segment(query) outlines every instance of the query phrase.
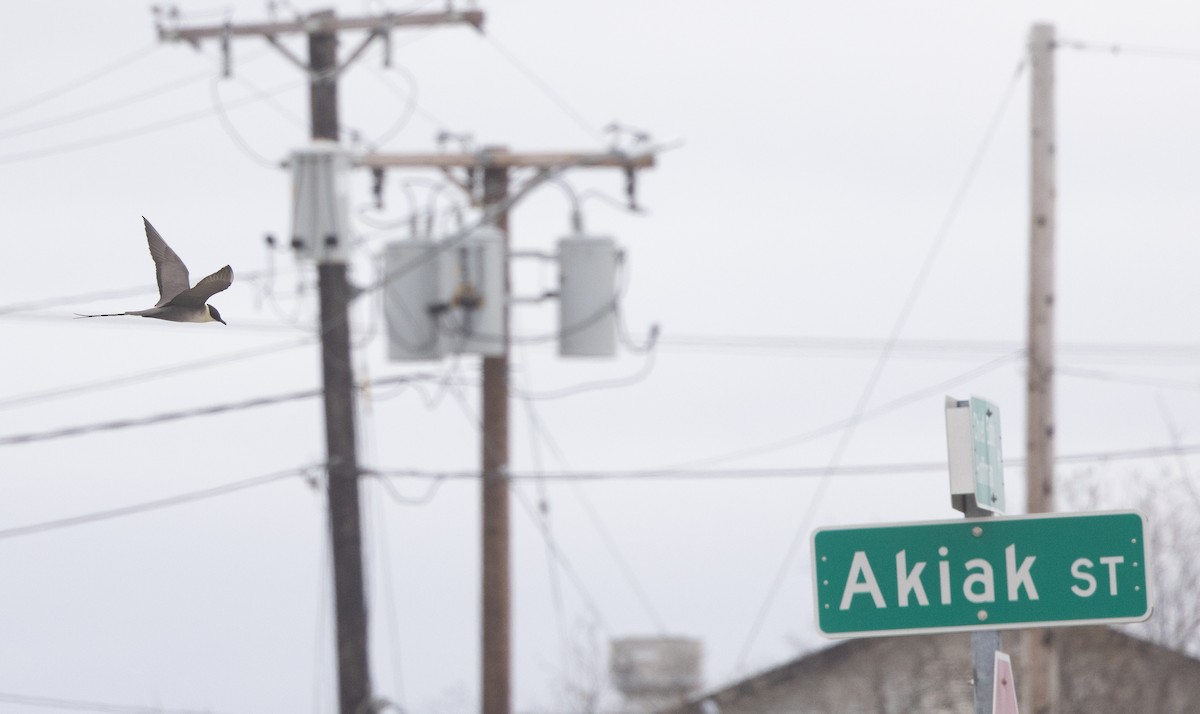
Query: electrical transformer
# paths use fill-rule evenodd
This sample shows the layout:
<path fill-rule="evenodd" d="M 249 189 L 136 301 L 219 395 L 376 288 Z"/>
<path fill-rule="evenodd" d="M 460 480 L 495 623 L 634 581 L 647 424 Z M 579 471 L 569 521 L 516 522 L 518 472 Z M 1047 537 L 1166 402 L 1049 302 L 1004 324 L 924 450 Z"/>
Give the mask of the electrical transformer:
<path fill-rule="evenodd" d="M 350 235 L 348 204 L 348 183 L 349 159 L 344 150 L 334 142 L 317 141 L 308 147 L 294 151 L 291 156 L 293 214 L 292 229 L 292 246 L 300 256 L 320 262 L 345 262 L 349 253 Z"/>
<path fill-rule="evenodd" d="M 445 352 L 440 341 L 436 313 L 438 302 L 439 254 L 436 244 L 428 240 L 413 239 L 388 244 L 384 257 L 384 315 L 388 340 L 388 358 L 395 361 L 434 360 L 441 358 Z"/>
<path fill-rule="evenodd" d="M 477 354 L 483 356 L 501 356 L 506 352 L 504 336 L 506 256 L 504 236 L 498 227 L 484 224 L 441 252 L 439 275 L 440 304 L 444 307 L 439 318 L 439 333 L 446 352 L 458 354 Z"/>
<path fill-rule="evenodd" d="M 559 354 L 565 357 L 613 357 L 616 351 L 616 275 L 619 252 L 612 238 L 576 234 L 560 239 L 558 245 L 559 279 Z"/>

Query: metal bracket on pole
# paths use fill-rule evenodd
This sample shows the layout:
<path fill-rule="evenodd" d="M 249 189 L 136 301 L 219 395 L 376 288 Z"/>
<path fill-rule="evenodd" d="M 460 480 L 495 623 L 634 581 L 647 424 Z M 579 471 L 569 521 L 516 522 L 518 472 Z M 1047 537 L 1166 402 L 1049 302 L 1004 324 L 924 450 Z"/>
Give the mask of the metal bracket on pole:
<path fill-rule="evenodd" d="M 232 74 L 231 49 L 231 24 L 227 22 L 224 27 L 224 31 L 221 36 L 221 48 L 223 65 L 223 78 L 230 78 Z"/>
<path fill-rule="evenodd" d="M 264 34 L 263 37 L 273 46 L 289 61 L 306 73 L 310 73 L 308 62 L 302 59 L 281 43 L 274 34 Z"/>

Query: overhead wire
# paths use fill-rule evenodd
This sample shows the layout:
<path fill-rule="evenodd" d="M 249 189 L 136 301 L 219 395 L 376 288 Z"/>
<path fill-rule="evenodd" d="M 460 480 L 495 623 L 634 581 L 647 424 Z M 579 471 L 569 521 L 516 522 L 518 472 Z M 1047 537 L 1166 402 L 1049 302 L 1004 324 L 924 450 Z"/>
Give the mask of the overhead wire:
<path fill-rule="evenodd" d="M 333 687 L 331 681 L 333 674 L 330 659 L 332 633 L 330 623 L 333 608 L 329 605 L 334 599 L 332 541 L 328 534 L 331 526 L 327 517 L 320 542 L 321 544 L 317 583 L 316 632 L 314 637 L 313 684 L 313 714 L 323 714 L 327 711 L 323 706 L 326 696 Z M 324 511 L 328 512 L 327 503 Z M 326 496 L 322 490 L 321 495 Z"/>
<path fill-rule="evenodd" d="M 1110 54 L 1114 56 L 1125 55 L 1137 55 L 1153 57 L 1164 59 L 1189 60 L 1193 61 L 1200 60 L 1200 49 L 1136 45 L 1132 45 L 1120 43 L 1105 43 L 1065 38 L 1055 41 L 1055 47 L 1066 49 Z"/>
<path fill-rule="evenodd" d="M 544 539 L 547 571 L 561 660 L 563 667 L 570 659 L 570 645 L 565 616 L 565 603 L 562 590 L 561 578 L 552 543 L 549 539 Z M 535 474 L 544 473 L 542 454 L 542 442 L 533 424 L 534 416 L 527 402 L 526 414 L 530 424 L 528 431 L 530 442 L 530 452 Z M 547 530 L 551 530 L 551 510 L 549 492 L 543 479 L 536 479 L 535 484 L 537 491 L 539 516 Z"/>
<path fill-rule="evenodd" d="M 487 41 L 503 57 L 535 86 L 563 112 L 567 117 L 587 134 L 601 143 L 605 142 L 606 137 L 570 103 L 546 81 L 524 62 L 520 60 L 514 52 L 498 40 L 494 33 L 490 32 L 483 35 Z"/>
<path fill-rule="evenodd" d="M 148 134 L 172 128 L 212 116 L 217 111 L 210 107 L 205 109 L 188 112 L 118 131 L 55 145 L 4 154 L 0 155 L 0 164 L 10 164 L 92 148 L 129 139 L 142 137 Z M 262 101 L 262 97 L 247 97 L 234 101 L 225 106 L 226 111 L 244 107 Z M 299 87 L 301 83 L 293 81 L 278 85 L 266 92 L 270 96 L 283 93 Z"/>
<path fill-rule="evenodd" d="M 0 693 L 0 703 L 19 705 L 23 706 L 50 709 L 95 712 L 106 714 L 223 714 L 219 711 L 210 708 L 198 709 L 188 709 L 164 707 L 158 705 L 148 706 L 131 705 L 53 697 L 8 693 Z"/>
<path fill-rule="evenodd" d="M 188 86 L 211 75 L 210 69 L 199 73 L 190 75 L 83 109 L 15 127 L 0 129 L 0 140 L 37 132 L 76 122 L 152 99 Z"/>
<path fill-rule="evenodd" d="M 560 399 L 591 391 L 618 389 L 635 385 L 644 382 L 654 370 L 656 355 L 654 349 L 646 350 L 645 356 L 640 367 L 635 373 L 622 377 L 585 382 L 553 390 L 541 392 L 534 392 L 526 390 L 519 390 L 518 394 L 524 401 L 547 401 Z"/>
<path fill-rule="evenodd" d="M 597 625 L 605 632 L 611 634 L 607 621 L 591 593 L 552 533 L 545 527 L 546 523 L 542 520 L 529 502 L 523 490 L 514 487 L 511 492 L 515 495 L 517 500 L 535 526 L 537 531 L 547 544 L 559 566 L 567 576 Z M 483 428 L 481 415 L 473 413 L 460 389 L 452 387 L 450 393 L 465 419 L 476 429 L 482 432 Z M 484 440 L 484 449 L 489 447 Z"/>
<path fill-rule="evenodd" d="M 1190 381 L 1174 380 L 1141 375 L 1133 375 L 1075 367 L 1066 365 L 1059 365 L 1054 368 L 1056 372 L 1065 376 L 1091 380 L 1126 384 L 1138 386 L 1190 391 L 1200 391 L 1200 379 Z"/>
<path fill-rule="evenodd" d="M 571 483 L 572 490 L 592 525 L 600 536 L 602 542 L 617 565 L 620 572 L 658 633 L 665 636 L 667 631 L 663 621 L 646 592 L 628 560 L 616 542 L 594 505 L 577 483 Z M 567 464 L 561 450 L 538 415 L 532 402 L 525 400 L 527 410 L 532 428 L 546 444 L 560 463 Z"/>
<path fill-rule="evenodd" d="M 861 415 L 865 412 L 895 345 L 904 329 L 953 225 L 955 220 L 1004 116 L 1019 79 L 1023 75 L 1027 58 L 1022 56 L 1007 82 L 998 105 L 991 115 L 982 138 L 972 156 L 965 173 L 958 185 L 948 208 L 938 228 L 889 332 L 888 337 L 857 400 L 845 429 L 841 433 L 830 460 L 830 467 L 838 465 L 852 438 Z M 743 669 L 749 653 L 797 554 L 831 481 L 827 476 L 819 480 L 798 522 L 798 527 L 753 622 L 737 658 L 737 669 Z"/>
<path fill-rule="evenodd" d="M 779 354 L 802 352 L 827 353 L 852 356 L 877 355 L 885 340 L 870 338 L 787 335 L 688 334 L 668 333 L 660 338 L 661 348 L 678 351 L 715 352 L 759 352 Z M 1092 361 L 1159 363 L 1200 360 L 1200 343 L 1152 343 L 1071 341 L 1056 344 L 1056 354 Z M 984 355 L 1005 353 L 1022 347 L 1024 342 L 1017 340 L 931 339 L 900 339 L 893 346 L 892 357 L 952 359 L 966 359 Z"/>
<path fill-rule="evenodd" d="M 38 310 L 51 307 L 88 302 L 96 300 L 145 294 L 150 288 L 144 284 L 140 286 L 116 289 L 111 289 L 24 301 L 0 306 L 0 316 L 14 313 Z M 255 282 L 274 277 L 269 271 L 254 271 L 238 277 L 239 282 Z"/>
<path fill-rule="evenodd" d="M 0 529 L 0 540 L 19 537 L 56 530 L 168 508 L 213 498 L 298 476 L 307 476 L 316 466 L 292 468 L 199 490 L 187 492 L 168 497 L 156 499 L 135 504 L 25 525 Z"/>
<path fill-rule="evenodd" d="M 315 344 L 315 338 L 307 337 L 300 340 L 291 341 L 243 350 L 192 361 L 173 364 L 104 379 L 74 384 L 0 399 L 0 410 L 36 403 L 83 393 L 143 382 L 194 370 L 217 366 L 300 347 Z"/>
<path fill-rule="evenodd" d="M 400 624 L 393 574 L 389 522 L 382 499 L 373 489 L 363 489 L 362 499 L 366 516 L 363 526 L 364 533 L 376 535 L 364 542 L 369 547 L 363 556 L 365 563 L 375 563 L 380 577 L 374 577 L 373 568 L 367 567 L 366 574 L 372 576 L 366 586 L 366 592 L 371 594 L 371 586 L 377 583 L 381 591 L 390 658 L 388 671 L 392 674 L 393 695 L 403 702 L 405 693 L 402 672 Z M 375 436 L 375 414 L 370 402 L 366 400 L 357 400 L 355 405 L 359 420 L 364 427 L 357 432 L 361 445 L 361 452 L 365 454 L 367 459 L 373 460 L 377 443 Z M 399 494 L 393 483 L 385 479 L 376 479 L 377 483 L 396 501 L 410 505 L 417 505 Z M 441 485 L 442 480 L 434 480 L 428 485 L 427 496 L 430 500 Z M 359 475 L 369 475 L 367 471 L 360 468 Z M 372 604 L 368 596 L 368 607 Z"/>
<path fill-rule="evenodd" d="M 53 440 L 104 431 L 111 431 L 148 426 L 198 417 L 275 405 L 320 396 L 325 392 L 322 388 L 317 388 L 265 396 L 244 400 L 160 413 L 154 415 L 91 423 L 44 431 L 0 436 L 0 447 Z M 391 384 L 411 381 L 437 379 L 437 375 L 417 374 L 397 376 L 375 380 L 376 384 Z"/>
<path fill-rule="evenodd" d="M 947 471 L 946 461 L 925 461 L 921 462 L 892 462 L 840 465 L 831 469 L 827 466 L 752 467 L 715 469 L 679 468 L 655 468 L 620 470 L 598 470 L 522 472 L 511 472 L 506 477 L 509 481 L 584 482 L 623 481 L 658 482 L 680 480 L 722 480 L 741 481 L 788 478 L 817 478 L 826 475 L 843 477 L 908 475 Z M 1200 444 L 1172 444 L 1166 445 L 1118 450 L 1086 452 L 1056 455 L 1053 461 L 1060 465 L 1077 465 L 1151 459 L 1183 455 L 1200 454 Z M 479 471 L 429 471 L 417 469 L 375 467 L 368 471 L 374 476 L 400 479 L 473 480 L 480 478 Z M 1003 464 L 1007 468 L 1023 469 L 1027 464 L 1024 458 L 1005 458 Z"/>
<path fill-rule="evenodd" d="M 727 462 L 783 449 L 842 432 L 853 423 L 859 423 L 886 415 L 899 409 L 939 394 L 950 388 L 973 380 L 1017 361 L 1026 354 L 1023 349 L 996 358 L 950 378 L 905 394 L 881 405 L 864 410 L 854 421 L 849 417 L 833 421 L 806 431 L 759 445 L 714 455 L 670 466 L 665 468 L 693 468 Z"/>
<path fill-rule="evenodd" d="M 1181 443 L 1181 434 L 1164 399 L 1159 393 L 1156 397 L 1156 404 L 1166 427 L 1172 448 L 1172 454 L 1175 458 L 1176 464 L 1182 481 L 1195 507 L 1200 509 L 1200 495 L 1195 484 L 1194 479 L 1190 478 L 1188 463 L 1184 457 L 1187 453 Z"/>
<path fill-rule="evenodd" d="M 255 150 L 246 139 L 242 136 L 229 118 L 221 97 L 220 86 L 221 76 L 214 76 L 210 83 L 210 98 L 220 125 L 236 147 L 254 163 L 271 170 L 279 170 L 282 163 L 278 160 L 273 161 Z"/>
<path fill-rule="evenodd" d="M 16 103 L 0 109 L 0 119 L 5 118 L 24 111 L 87 85 L 135 62 L 142 59 L 151 54 L 160 46 L 157 41 L 136 50 L 75 79 Z"/>
<path fill-rule="evenodd" d="M 403 109 L 399 112 L 395 121 L 378 136 L 366 142 L 369 147 L 376 148 L 386 144 L 408 125 L 419 108 L 418 97 L 419 86 L 414 75 L 406 69 L 399 65 L 395 65 L 389 69 L 400 75 L 408 82 L 409 91 L 407 95 L 390 82 L 386 73 L 377 71 L 375 75 L 381 77 L 381 83 L 391 91 L 404 102 Z"/>

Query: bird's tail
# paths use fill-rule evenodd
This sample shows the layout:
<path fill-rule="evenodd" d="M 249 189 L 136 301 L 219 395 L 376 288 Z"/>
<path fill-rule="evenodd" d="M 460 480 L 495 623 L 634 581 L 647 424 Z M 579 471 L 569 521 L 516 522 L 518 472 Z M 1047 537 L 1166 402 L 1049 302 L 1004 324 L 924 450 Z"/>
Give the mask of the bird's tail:
<path fill-rule="evenodd" d="M 99 317 L 122 316 L 130 314 L 131 313 L 122 313 L 100 314 L 85 314 L 75 313 L 75 319 L 88 318 Z"/>

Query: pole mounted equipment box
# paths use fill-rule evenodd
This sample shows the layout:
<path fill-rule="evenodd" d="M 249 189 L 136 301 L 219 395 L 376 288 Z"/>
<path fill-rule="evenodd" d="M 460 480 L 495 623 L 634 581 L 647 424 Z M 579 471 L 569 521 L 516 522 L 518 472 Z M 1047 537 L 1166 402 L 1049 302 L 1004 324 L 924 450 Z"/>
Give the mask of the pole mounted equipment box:
<path fill-rule="evenodd" d="M 495 357 L 506 354 L 507 336 L 505 332 L 507 253 L 503 231 L 493 225 L 482 225 L 448 246 L 442 246 L 439 256 L 439 305 L 438 332 L 443 351 L 456 354 L 464 353 Z"/>
<path fill-rule="evenodd" d="M 559 239 L 558 246 L 559 280 L 559 355 L 565 357 L 613 357 L 616 352 L 616 273 L 621 256 L 612 238 L 576 234 Z"/>
<path fill-rule="evenodd" d="M 976 396 L 964 401 L 946 396 L 945 404 L 950 488 L 952 505 L 965 513 L 971 506 L 995 513 L 1004 513 L 1006 509 L 999 409 L 995 404 Z"/>
<path fill-rule="evenodd" d="M 308 147 L 293 151 L 290 160 L 292 179 L 293 218 L 292 225 L 292 246 L 300 256 L 314 260 L 319 263 L 346 262 L 349 251 L 350 233 L 348 202 L 348 176 L 350 161 L 345 151 L 336 143 L 328 141 L 316 141 Z"/>
<path fill-rule="evenodd" d="M 388 341 L 388 358 L 394 361 L 437 360 L 445 355 L 444 347 L 439 338 L 438 319 L 435 312 L 439 299 L 439 249 L 433 241 L 418 239 L 390 243 L 386 248 L 384 258 L 384 272 L 383 305 Z"/>

